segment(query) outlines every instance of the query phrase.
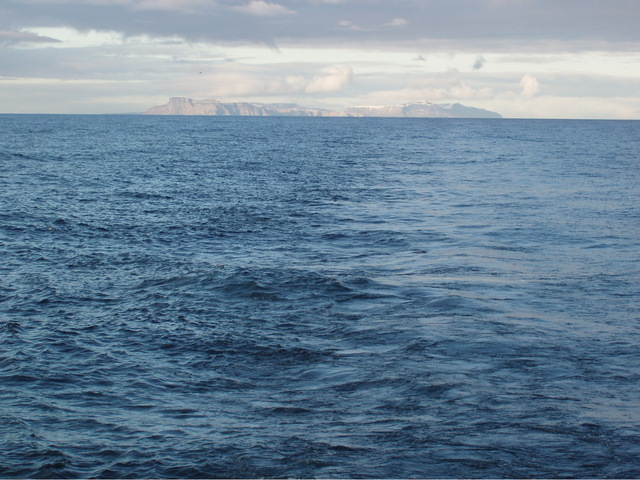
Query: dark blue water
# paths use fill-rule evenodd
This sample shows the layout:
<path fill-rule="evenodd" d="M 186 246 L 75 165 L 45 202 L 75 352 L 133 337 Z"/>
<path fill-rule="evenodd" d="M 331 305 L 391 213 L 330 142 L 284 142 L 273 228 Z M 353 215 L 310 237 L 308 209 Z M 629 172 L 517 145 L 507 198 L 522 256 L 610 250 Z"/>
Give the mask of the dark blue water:
<path fill-rule="evenodd" d="M 487 120 L 84 116 L 25 116 L 0 116 L 0 477 L 235 477 L 432 478 L 463 477 L 640 477 L 640 122 Z"/>

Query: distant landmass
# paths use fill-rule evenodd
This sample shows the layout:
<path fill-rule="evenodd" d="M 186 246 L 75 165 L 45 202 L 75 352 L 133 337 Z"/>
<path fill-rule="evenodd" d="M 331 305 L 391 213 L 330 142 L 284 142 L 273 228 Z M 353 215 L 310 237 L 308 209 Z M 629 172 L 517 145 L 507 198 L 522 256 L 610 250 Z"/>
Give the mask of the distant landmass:
<path fill-rule="evenodd" d="M 350 116 L 375 117 L 412 117 L 435 118 L 503 118 L 500 114 L 488 110 L 465 106 L 459 103 L 436 104 L 425 101 L 407 103 L 399 105 L 377 106 L 360 106 L 348 108 L 345 112 Z"/>
<path fill-rule="evenodd" d="M 199 100 L 181 97 L 172 97 L 166 105 L 153 107 L 143 113 L 150 115 L 200 115 L 223 116 L 347 116 L 346 114 L 329 110 L 309 108 L 291 103 L 273 103 L 269 104 L 244 102 L 222 102 L 215 100 Z"/>
<path fill-rule="evenodd" d="M 172 97 L 167 104 L 150 108 L 143 114 L 152 115 L 200 115 L 223 116 L 281 116 L 348 117 L 411 117 L 434 118 L 502 118 L 500 114 L 488 110 L 465 106 L 459 103 L 437 104 L 425 101 L 385 106 L 359 106 L 351 107 L 342 112 L 338 112 L 330 110 L 305 107 L 292 103 L 221 102 L 216 100 L 204 99 L 200 100 L 182 97 Z"/>

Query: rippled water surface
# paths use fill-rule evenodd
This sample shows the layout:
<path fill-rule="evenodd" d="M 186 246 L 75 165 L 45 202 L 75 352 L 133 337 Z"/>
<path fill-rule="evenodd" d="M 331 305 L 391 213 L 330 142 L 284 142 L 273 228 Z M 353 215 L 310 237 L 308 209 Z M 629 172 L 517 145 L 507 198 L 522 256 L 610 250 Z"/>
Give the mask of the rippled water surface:
<path fill-rule="evenodd" d="M 175 117 L 0 115 L 0 477 L 334 477 L 468 477 L 640 477 L 640 122 L 405 119 Z"/>

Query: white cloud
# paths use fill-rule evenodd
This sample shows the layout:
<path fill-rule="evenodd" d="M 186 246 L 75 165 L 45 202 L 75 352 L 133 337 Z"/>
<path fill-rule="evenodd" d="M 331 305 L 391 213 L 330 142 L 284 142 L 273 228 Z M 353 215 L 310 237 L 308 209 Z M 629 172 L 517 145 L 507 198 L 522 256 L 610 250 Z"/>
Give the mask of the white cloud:
<path fill-rule="evenodd" d="M 497 111 L 506 117 L 517 118 L 571 118 L 594 119 L 640 119 L 640 100 L 636 97 L 618 97 L 605 99 L 596 97 L 577 97 L 539 96 L 534 103 L 521 96 L 504 95 L 491 101 L 491 105 L 485 104 L 487 108 Z"/>
<path fill-rule="evenodd" d="M 278 16 L 295 14 L 296 12 L 293 11 L 280 4 L 268 2 L 264 0 L 251 0 L 249 4 L 237 7 L 235 7 L 238 11 L 257 16 L 271 17 Z"/>
<path fill-rule="evenodd" d="M 488 87 L 480 88 L 474 88 L 463 82 L 462 82 L 449 88 L 449 94 L 452 99 L 464 101 L 465 100 L 482 100 L 492 98 L 494 94 L 492 89 Z"/>
<path fill-rule="evenodd" d="M 339 91 L 348 86 L 351 81 L 353 74 L 352 68 L 347 66 L 342 66 L 329 68 L 327 74 L 315 77 L 307 86 L 304 91 L 307 93 L 315 93 Z"/>
<path fill-rule="evenodd" d="M 361 104 L 378 105 L 397 104 L 421 100 L 425 100 L 435 102 L 462 102 L 491 100 L 495 95 L 494 91 L 488 87 L 475 88 L 460 80 L 448 82 L 444 79 L 433 79 L 422 84 L 416 84 L 395 90 L 381 90 L 368 93 L 359 97 L 357 103 Z"/>
<path fill-rule="evenodd" d="M 409 24 L 409 21 L 403 18 L 394 18 L 392 21 L 386 24 L 387 26 L 400 27 L 405 26 Z"/>
<path fill-rule="evenodd" d="M 338 26 L 339 26 L 345 29 L 355 31 L 363 31 L 364 29 L 351 21 L 347 20 L 342 20 L 338 22 Z"/>
<path fill-rule="evenodd" d="M 537 79 L 533 75 L 529 74 L 525 74 L 522 78 L 520 82 L 522 89 L 521 95 L 526 98 L 530 98 L 534 97 L 540 93 L 541 88 L 539 83 Z"/>
<path fill-rule="evenodd" d="M 137 10 L 149 10 L 172 11 L 182 11 L 186 13 L 193 13 L 197 12 L 197 8 L 203 4 L 205 0 L 140 0 L 133 4 L 133 8 Z"/>
<path fill-rule="evenodd" d="M 234 98 L 240 101 L 259 98 L 263 101 L 269 99 L 294 96 L 303 97 L 308 94 L 319 94 L 340 91 L 350 84 L 353 73 L 351 68 L 346 66 L 338 66 L 330 67 L 315 75 L 303 74 L 294 71 L 286 72 L 279 66 L 264 65 L 258 66 L 249 66 L 234 62 L 219 64 L 215 72 L 180 78 L 176 79 L 170 87 L 171 96 L 187 96 L 197 98 L 215 98 L 221 100 L 229 100 Z M 303 66 L 298 65 L 298 69 L 303 71 Z M 305 100 L 295 100 L 304 104 Z"/>
<path fill-rule="evenodd" d="M 46 38 L 52 37 L 58 40 L 55 45 L 51 45 L 48 47 L 63 48 L 75 48 L 90 47 L 112 45 L 121 45 L 124 41 L 123 35 L 115 31 L 103 31 L 90 30 L 80 31 L 72 28 L 64 27 L 57 27 L 53 28 L 46 28 L 28 29 L 28 33 L 34 35 Z"/>
<path fill-rule="evenodd" d="M 209 86 L 206 89 L 206 97 L 245 97 L 266 96 L 291 93 L 297 87 L 294 85 L 290 85 L 286 79 L 257 74 L 228 72 L 208 76 L 205 80 Z"/>

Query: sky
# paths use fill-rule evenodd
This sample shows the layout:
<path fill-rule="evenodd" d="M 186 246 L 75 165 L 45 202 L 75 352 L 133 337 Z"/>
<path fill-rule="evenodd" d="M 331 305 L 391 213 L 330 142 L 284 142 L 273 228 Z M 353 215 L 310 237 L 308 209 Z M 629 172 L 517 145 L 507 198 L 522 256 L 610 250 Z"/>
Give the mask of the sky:
<path fill-rule="evenodd" d="M 0 113 L 137 113 L 177 96 L 225 101 L 292 102 L 311 107 L 342 110 L 350 106 L 399 104 L 412 101 L 455 102 L 499 112 L 507 118 L 575 118 L 640 119 L 640 0 L 0 0 Z"/>

